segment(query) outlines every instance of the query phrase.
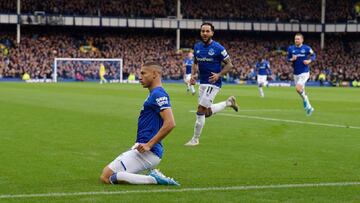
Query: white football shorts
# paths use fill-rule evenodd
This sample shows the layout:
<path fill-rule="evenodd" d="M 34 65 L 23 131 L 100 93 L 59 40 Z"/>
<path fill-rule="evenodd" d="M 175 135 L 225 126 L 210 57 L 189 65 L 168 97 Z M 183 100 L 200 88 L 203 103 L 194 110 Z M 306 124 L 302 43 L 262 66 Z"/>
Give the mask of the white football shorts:
<path fill-rule="evenodd" d="M 191 74 L 186 74 L 185 78 L 185 82 L 188 83 L 189 83 L 191 78 Z"/>
<path fill-rule="evenodd" d="M 200 84 L 199 89 L 199 94 L 198 101 L 199 105 L 204 106 L 202 107 L 210 108 L 217 94 L 220 90 L 220 88 L 214 85 L 206 84 Z"/>
<path fill-rule="evenodd" d="M 257 82 L 258 84 L 262 83 L 266 83 L 267 81 L 267 75 L 258 75 L 257 78 Z"/>
<path fill-rule="evenodd" d="M 153 169 L 159 164 L 161 160 L 157 155 L 150 151 L 145 152 L 141 153 L 135 149 L 137 147 L 138 143 L 136 143 L 131 149 L 119 155 L 116 159 L 111 162 L 108 166 L 114 173 L 116 173 L 120 171 L 125 171 L 131 173 L 140 173 L 143 171 Z"/>
<path fill-rule="evenodd" d="M 309 72 L 304 72 L 306 73 L 302 73 L 298 75 L 294 75 L 294 79 L 295 85 L 299 85 L 298 84 L 303 86 L 304 88 L 307 81 L 308 80 L 310 75 Z"/>

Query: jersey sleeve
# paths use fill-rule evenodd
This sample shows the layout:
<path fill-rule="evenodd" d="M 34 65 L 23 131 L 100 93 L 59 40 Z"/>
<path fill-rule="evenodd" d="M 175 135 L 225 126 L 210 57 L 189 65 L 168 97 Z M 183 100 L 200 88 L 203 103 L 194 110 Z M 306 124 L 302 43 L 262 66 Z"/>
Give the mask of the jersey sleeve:
<path fill-rule="evenodd" d="M 272 72 L 270 67 L 270 63 L 268 62 L 267 61 L 266 65 L 268 72 L 269 75 L 272 75 Z"/>
<path fill-rule="evenodd" d="M 256 72 L 259 71 L 260 67 L 260 65 L 257 61 L 255 65 L 255 70 Z"/>
<path fill-rule="evenodd" d="M 219 46 L 220 56 L 221 61 L 223 61 L 227 59 L 228 57 L 229 59 L 229 56 L 226 50 L 223 46 Z"/>
<path fill-rule="evenodd" d="M 170 99 L 168 95 L 164 92 L 156 91 L 158 92 L 154 92 L 153 96 L 152 94 L 152 100 L 151 98 L 152 105 L 155 111 L 159 113 L 161 111 L 168 108 L 171 108 Z"/>
<path fill-rule="evenodd" d="M 196 57 L 198 52 L 198 49 L 197 44 L 195 44 L 193 50 L 194 50 L 193 55 L 194 53 L 194 57 Z"/>
<path fill-rule="evenodd" d="M 270 65 L 269 61 L 266 61 L 266 66 L 269 70 L 270 69 Z"/>
<path fill-rule="evenodd" d="M 315 61 L 316 59 L 316 54 L 310 46 L 309 48 L 309 53 L 311 57 L 311 59 L 310 57 L 311 61 Z"/>

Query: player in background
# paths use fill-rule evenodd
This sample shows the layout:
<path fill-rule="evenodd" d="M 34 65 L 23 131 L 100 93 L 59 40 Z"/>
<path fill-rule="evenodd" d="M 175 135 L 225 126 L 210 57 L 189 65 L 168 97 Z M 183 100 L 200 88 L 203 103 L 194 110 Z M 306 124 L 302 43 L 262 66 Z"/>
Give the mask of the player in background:
<path fill-rule="evenodd" d="M 264 97 L 264 93 L 263 88 L 264 86 L 268 87 L 268 83 L 267 79 L 268 75 L 269 75 L 273 74 L 271 73 L 270 64 L 268 60 L 260 58 L 258 62 L 256 64 L 257 80 L 259 92 L 261 97 Z"/>
<path fill-rule="evenodd" d="M 190 82 L 191 77 L 191 73 L 192 65 L 194 60 L 194 56 L 192 52 L 189 52 L 187 56 L 184 60 L 183 66 L 184 80 L 187 86 L 187 92 L 189 92 L 191 90 L 192 95 L 195 95 L 195 87 Z"/>
<path fill-rule="evenodd" d="M 309 99 L 305 91 L 305 85 L 310 76 L 309 71 L 309 64 L 316 60 L 316 55 L 310 46 L 303 44 L 304 38 L 301 33 L 296 33 L 294 40 L 295 44 L 288 47 L 287 61 L 292 62 L 294 73 L 294 79 L 296 87 L 296 90 L 303 100 L 303 103 L 306 114 L 309 116 L 313 113 L 314 109 L 310 103 Z"/>
<path fill-rule="evenodd" d="M 106 71 L 105 67 L 103 63 L 100 63 L 99 75 L 100 79 L 100 84 L 104 83 L 102 82 L 107 83 L 107 81 L 104 76 L 105 76 Z"/>
<path fill-rule="evenodd" d="M 194 146 L 198 145 L 200 136 L 205 123 L 205 117 L 209 117 L 214 114 L 223 110 L 227 107 L 231 107 L 236 111 L 238 111 L 238 107 L 235 96 L 231 96 L 225 101 L 214 104 L 212 104 L 217 94 L 220 90 L 222 83 L 221 78 L 230 71 L 233 67 L 230 57 L 224 47 L 220 44 L 212 39 L 214 32 L 214 26 L 210 23 L 202 23 L 200 33 L 201 41 L 196 43 L 194 47 L 194 64 L 192 65 L 191 84 L 196 84 L 196 80 L 195 76 L 199 70 L 200 85 L 199 89 L 198 106 L 197 110 L 193 136 L 191 140 L 184 145 L 189 146 Z M 222 68 L 222 62 L 224 65 Z"/>
<path fill-rule="evenodd" d="M 160 162 L 163 155 L 163 146 L 161 142 L 171 131 L 175 126 L 175 122 L 171 108 L 170 99 L 168 95 L 162 86 L 161 79 L 162 68 L 158 63 L 152 62 L 147 62 L 141 68 L 139 80 L 143 87 L 149 89 L 149 94 L 144 103 L 139 115 L 136 143 L 131 149 L 121 154 L 114 160 L 104 168 L 100 178 L 102 182 L 109 184 L 148 184 L 171 185 L 179 185 L 176 181 L 163 175 L 159 170 L 154 169 Z M 142 175 L 141 172 L 149 170 L 151 172 L 147 175 Z"/>

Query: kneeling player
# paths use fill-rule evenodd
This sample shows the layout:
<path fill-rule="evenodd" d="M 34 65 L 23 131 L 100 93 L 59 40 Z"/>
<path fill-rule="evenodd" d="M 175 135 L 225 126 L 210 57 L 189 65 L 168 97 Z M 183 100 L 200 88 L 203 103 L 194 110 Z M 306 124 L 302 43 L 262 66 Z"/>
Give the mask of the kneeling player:
<path fill-rule="evenodd" d="M 121 154 L 117 158 L 104 168 L 100 178 L 104 183 L 111 184 L 120 184 L 124 183 L 133 184 L 148 184 L 171 185 L 179 185 L 176 181 L 163 175 L 159 170 L 153 169 L 160 163 L 163 153 L 163 148 L 161 140 L 166 137 L 175 126 L 175 122 L 171 108 L 169 96 L 163 88 L 161 82 L 161 67 L 158 63 L 150 62 L 142 66 L 139 80 L 143 87 L 149 89 L 150 93 L 145 101 L 138 120 L 138 127 L 136 143 L 131 149 Z M 147 175 L 143 175 L 139 173 L 149 170 L 151 172 Z"/>

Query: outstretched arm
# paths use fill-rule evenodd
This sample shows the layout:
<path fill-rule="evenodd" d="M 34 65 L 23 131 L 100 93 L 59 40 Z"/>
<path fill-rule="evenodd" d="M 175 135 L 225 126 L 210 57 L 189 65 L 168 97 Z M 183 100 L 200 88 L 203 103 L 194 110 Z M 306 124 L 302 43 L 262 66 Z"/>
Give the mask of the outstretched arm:
<path fill-rule="evenodd" d="M 160 112 L 160 115 L 163 120 L 163 124 L 162 126 L 156 135 L 148 142 L 144 144 L 139 144 L 136 149 L 140 152 L 142 153 L 146 151 L 149 151 L 155 144 L 159 142 L 167 136 L 175 126 L 175 122 L 173 114 L 171 108 L 166 108 Z"/>

